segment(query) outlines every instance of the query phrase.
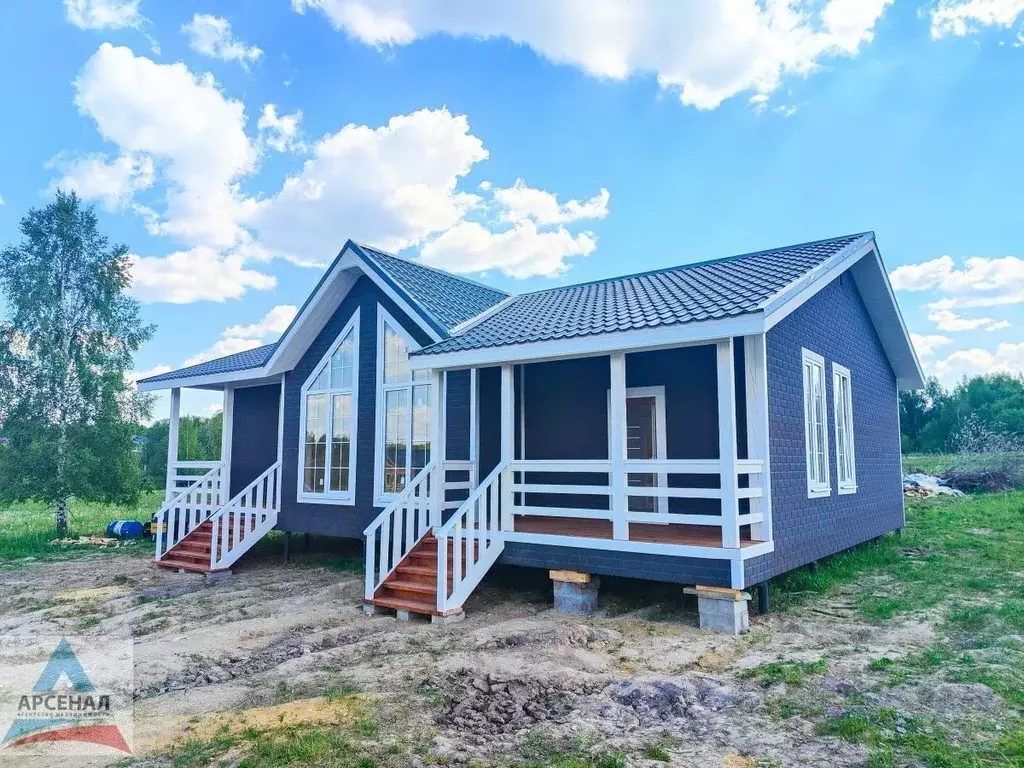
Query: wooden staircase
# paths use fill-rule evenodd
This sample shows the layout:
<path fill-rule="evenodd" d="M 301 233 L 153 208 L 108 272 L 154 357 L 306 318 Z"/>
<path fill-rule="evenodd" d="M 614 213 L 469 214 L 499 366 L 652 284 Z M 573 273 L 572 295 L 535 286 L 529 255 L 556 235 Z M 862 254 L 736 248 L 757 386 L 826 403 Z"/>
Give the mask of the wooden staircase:
<path fill-rule="evenodd" d="M 363 601 L 368 605 L 434 617 L 460 613 L 461 609 L 442 613 L 437 610 L 438 558 L 438 543 L 432 532 L 428 532 L 409 552 L 375 592 L 373 598 Z M 447 576 L 449 592 L 453 584 L 454 542 L 449 541 Z M 464 542 L 463 549 L 464 554 L 469 545 L 476 551 L 476 543 Z"/>
<path fill-rule="evenodd" d="M 157 566 L 174 570 L 181 570 L 204 573 L 217 573 L 228 569 L 216 570 L 210 568 L 212 544 L 212 520 L 206 520 L 195 529 L 189 532 L 160 559 L 155 562 Z M 229 525 L 229 542 L 233 537 L 233 525 Z"/>

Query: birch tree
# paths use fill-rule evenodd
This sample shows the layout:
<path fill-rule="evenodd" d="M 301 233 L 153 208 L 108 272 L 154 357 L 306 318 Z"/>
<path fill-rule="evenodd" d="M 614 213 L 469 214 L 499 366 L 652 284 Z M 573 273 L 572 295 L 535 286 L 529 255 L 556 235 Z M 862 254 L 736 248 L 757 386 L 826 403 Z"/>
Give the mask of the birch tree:
<path fill-rule="evenodd" d="M 83 205 L 77 195 L 58 191 L 53 202 L 40 209 L 31 209 L 21 221 L 22 242 L 4 248 L 0 258 L 0 505 L 30 499 L 52 504 L 59 535 L 68 533 L 68 499 L 131 503 L 137 496 L 141 480 L 133 437 L 149 403 L 125 383 L 134 354 L 154 330 L 142 323 L 138 303 L 126 295 L 131 280 L 127 246 L 113 245 L 99 232 L 94 209 Z"/>

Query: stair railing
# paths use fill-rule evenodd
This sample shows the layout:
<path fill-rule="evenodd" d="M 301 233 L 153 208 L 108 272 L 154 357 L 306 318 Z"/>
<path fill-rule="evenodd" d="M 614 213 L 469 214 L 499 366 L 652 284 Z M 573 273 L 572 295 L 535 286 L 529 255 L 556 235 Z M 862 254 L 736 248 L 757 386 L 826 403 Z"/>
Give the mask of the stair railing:
<path fill-rule="evenodd" d="M 215 466 L 165 503 L 153 516 L 156 529 L 155 560 L 159 561 L 184 537 L 208 519 L 220 508 L 227 489 L 220 488 L 223 478 L 224 462 L 218 462 Z"/>
<path fill-rule="evenodd" d="M 432 488 L 437 486 L 435 475 L 436 461 L 430 461 L 364 531 L 366 539 L 364 596 L 370 601 L 386 579 L 436 522 L 433 518 Z"/>
<path fill-rule="evenodd" d="M 280 498 L 279 488 L 281 483 L 280 462 L 275 462 L 245 488 L 212 515 L 211 557 L 210 566 L 212 570 L 227 569 L 277 524 Z"/>
<path fill-rule="evenodd" d="M 482 483 L 476 487 L 445 524 L 436 528 L 438 572 L 437 609 L 442 615 L 460 608 L 485 575 L 504 549 L 504 535 L 502 531 L 502 505 L 506 503 L 503 484 L 512 482 L 511 472 L 506 472 L 508 461 L 499 463 Z M 451 586 L 449 589 L 449 550 L 451 554 Z"/>

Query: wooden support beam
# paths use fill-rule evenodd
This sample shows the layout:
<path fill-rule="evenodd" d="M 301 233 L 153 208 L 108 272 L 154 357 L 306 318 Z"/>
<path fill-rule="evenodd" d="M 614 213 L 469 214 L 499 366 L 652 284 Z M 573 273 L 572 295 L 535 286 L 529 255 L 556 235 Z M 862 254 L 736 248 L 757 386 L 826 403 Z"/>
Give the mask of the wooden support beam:
<path fill-rule="evenodd" d="M 514 371 L 512 365 L 503 365 L 501 369 L 500 412 L 500 435 L 501 439 L 500 448 L 500 458 L 502 462 L 510 462 L 514 460 L 514 446 L 515 442 L 514 427 Z M 513 530 L 513 516 L 512 473 L 510 469 L 504 473 L 501 482 L 500 506 L 501 514 L 502 530 L 507 531 Z"/>
<path fill-rule="evenodd" d="M 759 334 L 744 337 L 745 392 L 748 458 L 763 461 L 763 471 L 758 475 L 751 475 L 751 484 L 759 484 L 762 490 L 761 498 L 750 500 L 751 512 L 758 511 L 762 513 L 762 522 L 751 525 L 751 535 L 754 540 L 773 541 L 769 429 L 767 375 L 766 334 Z"/>
<path fill-rule="evenodd" d="M 429 479 L 430 487 L 430 525 L 441 525 L 444 500 L 444 488 L 445 476 L 444 465 L 446 450 L 446 372 L 435 369 L 432 374 L 431 401 L 431 455 L 435 462 L 434 476 Z"/>
<path fill-rule="evenodd" d="M 167 465 L 167 475 L 165 493 L 165 500 L 168 501 L 176 495 L 176 486 L 174 479 L 176 472 L 176 464 L 178 460 L 178 448 L 180 405 L 180 398 L 181 392 L 180 388 L 172 388 L 170 392 L 170 408 Z"/>
<path fill-rule="evenodd" d="M 220 458 L 224 464 L 220 477 L 218 492 L 219 505 L 226 504 L 231 498 L 230 474 L 233 427 L 233 420 L 234 398 L 235 392 L 233 388 L 225 386 L 223 391 L 222 434 Z"/>
<path fill-rule="evenodd" d="M 733 342 L 730 338 L 716 343 L 717 355 L 718 419 L 719 425 L 719 455 L 721 466 L 721 478 L 722 546 L 726 548 L 738 548 L 740 543 L 738 516 L 737 438 L 734 357 Z"/>
<path fill-rule="evenodd" d="M 625 465 L 626 455 L 626 387 L 625 356 L 623 352 L 610 354 L 609 445 L 611 467 L 610 480 L 610 499 L 613 527 L 613 539 L 628 540 L 628 533 Z"/>

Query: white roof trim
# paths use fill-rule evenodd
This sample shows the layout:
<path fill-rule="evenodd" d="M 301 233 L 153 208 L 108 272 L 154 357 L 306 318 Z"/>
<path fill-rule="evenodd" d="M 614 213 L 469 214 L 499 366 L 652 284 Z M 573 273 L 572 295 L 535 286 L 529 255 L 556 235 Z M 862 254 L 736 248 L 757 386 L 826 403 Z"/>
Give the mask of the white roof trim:
<path fill-rule="evenodd" d="M 222 389 L 228 384 L 239 384 L 249 386 L 265 383 L 276 383 L 267 377 L 263 367 L 254 368 L 235 371 L 167 379 L 152 382 L 138 381 L 137 386 L 138 391 L 143 392 L 156 391 L 179 388 L 193 388 Z M 266 382 L 260 381 L 267 378 Z"/>
<path fill-rule="evenodd" d="M 455 326 L 451 332 L 451 336 L 456 336 L 474 327 L 484 320 L 498 312 L 520 296 L 516 295 L 508 295 L 503 299 L 475 316 Z"/>

